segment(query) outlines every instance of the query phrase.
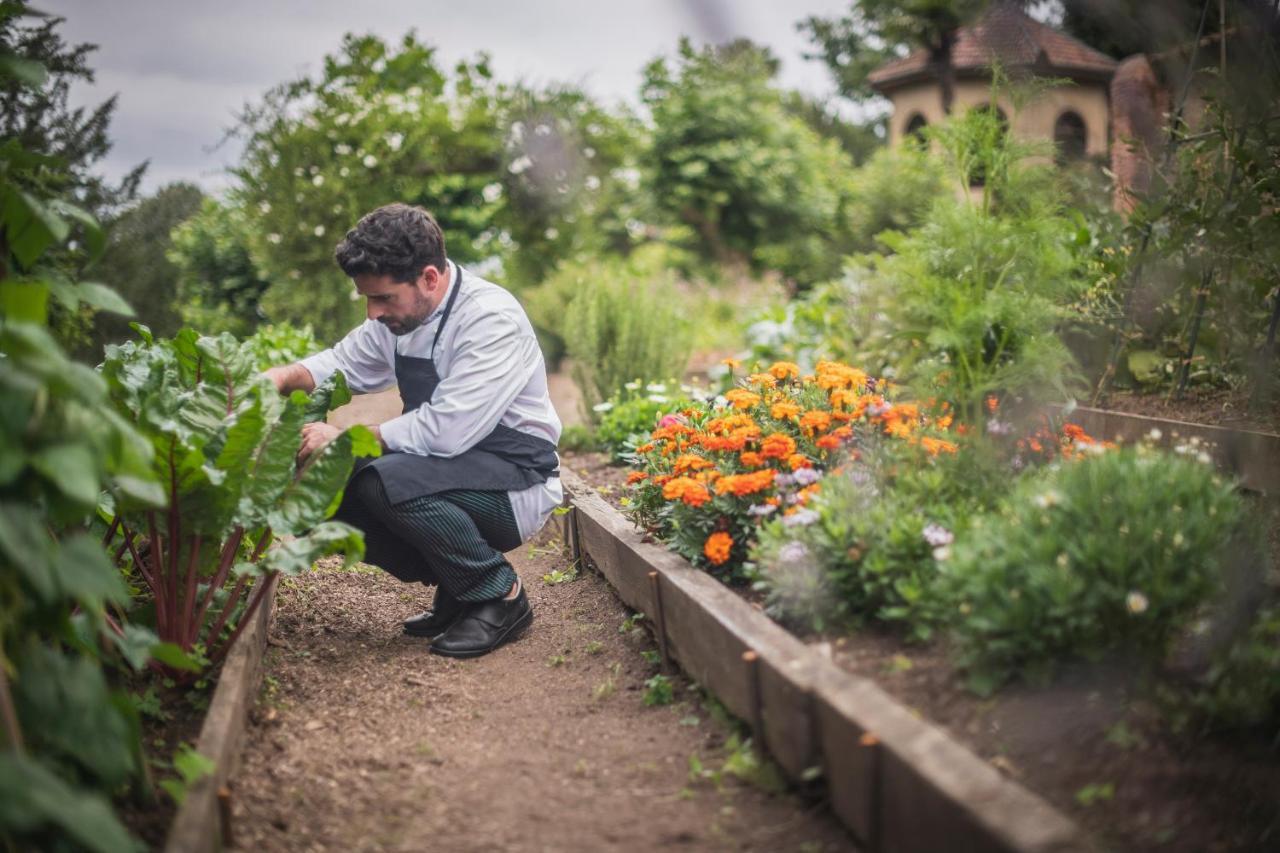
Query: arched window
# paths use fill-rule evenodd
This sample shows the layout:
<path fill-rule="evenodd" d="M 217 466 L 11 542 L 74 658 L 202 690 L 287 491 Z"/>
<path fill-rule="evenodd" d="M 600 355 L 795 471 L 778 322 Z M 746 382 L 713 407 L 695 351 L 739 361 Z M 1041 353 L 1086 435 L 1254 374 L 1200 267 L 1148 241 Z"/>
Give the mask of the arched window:
<path fill-rule="evenodd" d="M 928 123 L 924 116 L 918 112 L 911 115 L 905 126 L 904 133 L 904 141 L 911 141 L 919 144 L 923 144 L 923 131 L 927 127 Z"/>
<path fill-rule="evenodd" d="M 1059 162 L 1070 162 L 1085 158 L 1087 133 L 1085 122 L 1079 114 L 1073 111 L 1066 111 L 1057 118 L 1054 128 L 1054 138 Z"/>

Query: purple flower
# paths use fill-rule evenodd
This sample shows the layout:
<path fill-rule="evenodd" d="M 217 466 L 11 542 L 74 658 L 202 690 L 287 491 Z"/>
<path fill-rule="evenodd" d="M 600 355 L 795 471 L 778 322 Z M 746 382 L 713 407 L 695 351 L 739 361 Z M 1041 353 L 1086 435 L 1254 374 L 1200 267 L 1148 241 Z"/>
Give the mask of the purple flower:
<path fill-rule="evenodd" d="M 867 414 L 872 417 L 878 417 L 885 414 L 893 408 L 889 403 L 877 403 L 869 406 L 866 410 Z"/>
<path fill-rule="evenodd" d="M 793 513 L 783 517 L 783 524 L 788 527 L 805 526 L 812 524 L 820 519 L 819 513 L 813 510 L 805 509 L 800 509 Z"/>
<path fill-rule="evenodd" d="M 776 511 L 776 505 L 770 504 L 756 504 L 749 507 L 747 511 L 749 515 L 756 517 L 764 517 L 770 515 Z"/>
<path fill-rule="evenodd" d="M 791 475 L 795 483 L 802 486 L 808 486 L 818 481 L 823 476 L 821 472 L 811 468 L 800 468 Z"/>
<path fill-rule="evenodd" d="M 987 422 L 986 429 L 988 433 L 998 436 L 1004 436 L 1010 434 L 1013 426 L 1009 423 L 993 418 Z"/>
<path fill-rule="evenodd" d="M 784 473 L 776 476 L 774 480 L 775 485 L 784 488 L 796 484 L 796 479 L 794 475 Z"/>
<path fill-rule="evenodd" d="M 795 541 L 790 541 L 781 547 L 778 552 L 779 559 L 784 562 L 797 562 L 806 558 L 809 554 L 809 549 L 803 542 Z"/>

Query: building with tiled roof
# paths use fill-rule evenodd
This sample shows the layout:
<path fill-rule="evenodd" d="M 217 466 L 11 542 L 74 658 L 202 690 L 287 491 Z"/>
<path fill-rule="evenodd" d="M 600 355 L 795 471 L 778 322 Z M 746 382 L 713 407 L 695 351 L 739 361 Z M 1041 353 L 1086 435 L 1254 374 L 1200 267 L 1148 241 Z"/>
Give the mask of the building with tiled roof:
<path fill-rule="evenodd" d="M 992 65 L 997 63 L 1012 75 L 1029 73 L 1042 77 L 1066 79 L 1066 84 L 1049 89 L 1015 113 L 1007 102 L 996 105 L 1009 119 L 1013 132 L 1026 139 L 1055 140 L 1064 158 L 1106 157 L 1110 135 L 1108 87 L 1118 62 L 1072 37 L 1031 18 L 1016 3 L 996 2 L 975 22 L 952 33 L 950 59 L 941 66 L 925 48 L 879 66 L 868 78 L 873 88 L 894 103 L 889 125 L 889 144 L 895 145 L 925 126 L 943 121 L 947 114 L 989 104 Z M 950 80 L 950 104 L 946 104 L 943 80 Z"/>

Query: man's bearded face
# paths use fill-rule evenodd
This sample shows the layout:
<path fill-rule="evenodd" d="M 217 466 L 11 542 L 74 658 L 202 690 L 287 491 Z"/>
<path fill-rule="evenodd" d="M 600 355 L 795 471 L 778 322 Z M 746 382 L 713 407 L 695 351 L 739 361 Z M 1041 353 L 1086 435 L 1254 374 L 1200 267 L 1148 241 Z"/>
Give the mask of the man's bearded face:
<path fill-rule="evenodd" d="M 360 294 L 367 299 L 367 318 L 381 322 L 396 336 L 408 334 L 422 325 L 439 304 L 443 293 L 443 275 L 436 276 L 431 282 L 424 282 L 424 276 L 413 282 L 396 282 L 388 275 L 376 276 L 369 274 L 363 274 L 355 277 L 355 285 Z M 439 272 L 432 268 L 427 268 L 432 272 Z"/>

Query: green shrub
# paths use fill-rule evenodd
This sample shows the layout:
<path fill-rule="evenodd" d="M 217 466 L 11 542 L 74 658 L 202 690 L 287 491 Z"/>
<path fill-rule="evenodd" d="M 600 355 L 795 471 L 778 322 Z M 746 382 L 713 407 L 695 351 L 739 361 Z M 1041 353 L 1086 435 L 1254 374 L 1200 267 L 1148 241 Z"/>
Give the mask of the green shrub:
<path fill-rule="evenodd" d="M 905 231 L 917 227 L 923 220 L 936 200 L 948 192 L 943 181 L 944 170 L 938 159 L 919 146 L 907 144 L 891 148 L 885 147 L 878 149 L 867 162 L 853 173 L 852 184 L 853 199 L 849 216 L 851 228 L 857 239 L 857 249 L 867 251 L 875 248 L 877 235 L 887 230 Z"/>
<path fill-rule="evenodd" d="M 1123 650 L 1160 658 L 1173 635 L 1218 588 L 1218 559 L 1243 517 L 1242 499 L 1207 463 L 1141 446 L 1104 452 L 1027 475 L 997 512 L 978 517 L 955 545 L 953 559 L 943 565 L 944 582 L 955 607 L 955 628 L 960 664 L 969 670 L 971 687 L 986 694 L 1015 674 L 1034 679 L 1045 678 L 1058 662 Z"/>
<path fill-rule="evenodd" d="M 293 363 L 317 352 L 324 348 L 315 337 L 310 323 L 300 328 L 286 323 L 263 325 L 243 343 L 249 347 L 258 369 L 263 370 L 273 366 Z"/>
<path fill-rule="evenodd" d="M 1235 643 L 1231 645 L 1211 668 L 1206 683 L 1192 698 L 1192 703 L 1215 724 L 1236 727 L 1272 726 L 1280 737 L 1280 605 L 1272 604 L 1257 613 L 1249 630 Z"/>
<path fill-rule="evenodd" d="M 636 277 L 624 266 L 611 268 L 602 277 L 579 290 L 567 305 L 565 324 L 569 354 L 573 361 L 572 375 L 582 394 L 583 415 L 593 424 L 600 414 L 593 407 L 608 399 L 634 377 L 682 375 L 689 353 L 689 322 L 668 276 L 652 270 L 642 277 Z"/>
<path fill-rule="evenodd" d="M 804 526 L 784 517 L 765 526 L 755 556 L 756 587 L 766 593 L 769 613 L 784 621 L 820 630 L 831 621 L 847 617 L 859 622 L 869 620 L 904 625 L 911 639 L 926 640 L 946 614 L 937 587 L 939 559 L 946 559 L 950 542 L 968 526 L 970 516 L 991 506 L 1006 489 L 1009 474 L 997 454 L 983 444 L 970 441 L 956 452 L 931 457 L 917 445 L 881 441 L 863 449 L 859 459 L 845 464 L 843 474 L 825 478 L 821 492 L 809 507 L 816 515 Z"/>
<path fill-rule="evenodd" d="M 678 411 L 689 402 L 677 392 L 685 391 L 674 379 L 656 383 L 646 383 L 641 380 L 632 380 L 608 400 L 594 407 L 601 419 L 594 435 L 616 463 L 626 462 L 637 446 L 645 443 L 663 415 Z"/>
<path fill-rule="evenodd" d="M 597 450 L 600 446 L 593 431 L 589 426 L 581 424 L 573 424 L 564 427 L 558 446 L 559 450 L 567 452 L 589 452 Z"/>

